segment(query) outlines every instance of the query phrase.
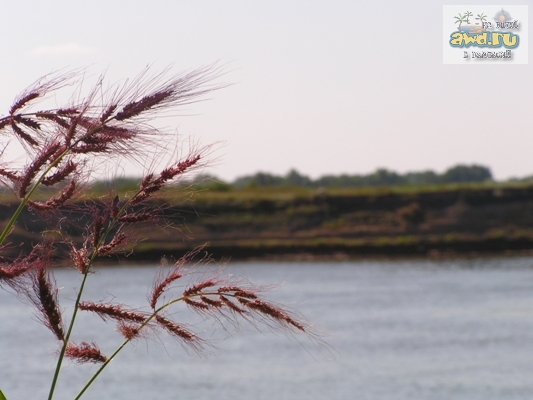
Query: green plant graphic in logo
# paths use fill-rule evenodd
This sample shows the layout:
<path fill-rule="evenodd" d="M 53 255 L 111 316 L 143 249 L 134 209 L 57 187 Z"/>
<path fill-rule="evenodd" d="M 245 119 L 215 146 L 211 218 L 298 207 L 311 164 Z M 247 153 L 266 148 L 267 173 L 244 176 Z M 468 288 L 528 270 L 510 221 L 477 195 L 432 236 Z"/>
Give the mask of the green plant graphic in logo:
<path fill-rule="evenodd" d="M 466 15 L 462 15 L 459 13 L 458 15 L 454 17 L 456 20 L 455 24 L 456 23 L 458 23 L 458 31 L 461 31 L 461 25 L 462 23 L 467 21 L 467 19 Z"/>
<path fill-rule="evenodd" d="M 481 26 L 475 26 L 471 24 L 470 19 L 474 14 L 470 11 L 466 11 L 464 14 L 458 13 L 458 15 L 454 16 L 455 22 L 458 25 L 457 29 L 459 32 L 464 31 L 471 33 L 479 33 L 485 30 L 485 28 L 482 22 L 485 20 L 487 16 L 483 14 L 478 14 L 478 18 L 475 20 L 484 19 L 481 22 Z M 461 25 L 466 22 L 465 26 Z M 479 25 L 479 23 L 475 23 L 475 25 Z"/>
<path fill-rule="evenodd" d="M 466 23 L 469 24 L 470 24 L 469 17 L 473 16 L 473 13 L 469 11 L 466 11 L 464 15 L 464 16 L 466 19 Z"/>
<path fill-rule="evenodd" d="M 477 14 L 476 20 L 480 20 L 478 21 L 480 22 L 475 24 L 480 26 L 474 28 L 469 31 L 469 33 L 479 33 L 484 31 L 485 29 L 485 24 L 487 16 L 483 13 L 479 14 Z"/>

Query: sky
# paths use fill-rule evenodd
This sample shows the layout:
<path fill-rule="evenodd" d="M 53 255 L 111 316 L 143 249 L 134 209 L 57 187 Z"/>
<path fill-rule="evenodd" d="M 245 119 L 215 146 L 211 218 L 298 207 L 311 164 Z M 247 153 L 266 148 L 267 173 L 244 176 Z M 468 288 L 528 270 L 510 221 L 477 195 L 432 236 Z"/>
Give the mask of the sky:
<path fill-rule="evenodd" d="M 217 63 L 226 71 L 214 83 L 230 85 L 207 96 L 206 101 L 187 106 L 168 124 L 185 146 L 192 141 L 205 145 L 214 143 L 211 167 L 205 172 L 227 180 L 261 171 L 283 175 L 293 168 L 314 178 L 327 174 L 366 174 L 382 167 L 402 173 L 431 169 L 439 173 L 456 164 L 478 164 L 490 167 L 496 179 L 533 175 L 533 72 L 530 65 L 443 65 L 443 2 L 433 0 L 379 1 L 178 1 L 36 1 L 21 0 L 3 3 L 0 48 L 0 115 L 5 115 L 15 96 L 40 76 L 61 69 L 86 68 L 88 75 L 98 76 L 104 70 L 110 84 L 134 77 L 149 64 L 155 73 L 171 65 L 175 73 Z M 467 4 L 501 6 L 526 3 L 469 0 Z M 130 166 L 124 169 L 129 175 L 142 173 L 141 167 Z"/>

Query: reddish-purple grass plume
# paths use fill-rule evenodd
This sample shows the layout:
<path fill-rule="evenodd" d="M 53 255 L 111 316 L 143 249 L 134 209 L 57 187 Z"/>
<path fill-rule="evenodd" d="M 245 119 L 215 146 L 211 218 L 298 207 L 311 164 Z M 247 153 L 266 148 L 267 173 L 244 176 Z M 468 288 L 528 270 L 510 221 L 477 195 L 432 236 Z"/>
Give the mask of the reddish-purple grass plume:
<path fill-rule="evenodd" d="M 262 288 L 220 276 L 220 270 L 210 268 L 211 258 L 202 246 L 184 255 L 173 254 L 178 260 L 173 266 L 159 270 L 147 296 L 147 304 L 136 308 L 105 302 L 85 300 L 84 287 L 97 278 L 95 261 L 126 251 L 134 253 L 136 243 L 144 238 L 131 238 L 129 228 L 133 224 L 167 224 L 161 203 L 154 201 L 161 192 L 190 173 L 206 166 L 209 147 L 191 150 L 159 170 L 148 170 L 140 179 L 136 190 L 118 193 L 111 190 L 107 197 L 91 198 L 87 189 L 94 176 L 93 165 L 116 165 L 117 159 L 124 158 L 147 165 L 157 165 L 154 148 L 166 150 L 169 136 L 154 127 L 152 120 L 161 115 L 175 112 L 176 107 L 196 102 L 200 96 L 224 86 L 209 83 L 221 73 L 218 68 L 211 66 L 187 73 L 167 77 L 167 72 L 150 76 L 147 69 L 136 78 L 121 85 L 105 89 L 102 76 L 88 95 L 83 98 L 76 90 L 76 97 L 64 107 L 55 108 L 37 107 L 38 102 L 45 101 L 57 90 L 66 88 L 83 75 L 75 72 L 48 76 L 37 81 L 17 97 L 5 116 L 0 116 L 0 133 L 5 141 L 0 156 L 0 181 L 20 204 L 0 235 L 0 287 L 9 289 L 19 296 L 26 296 L 35 307 L 39 319 L 54 335 L 58 342 L 59 355 L 48 398 L 52 400 L 64 357 L 82 363 L 97 363 L 102 365 L 81 391 L 80 396 L 127 342 L 165 333 L 169 334 L 185 347 L 200 352 L 210 345 L 210 341 L 201 337 L 205 330 L 175 321 L 174 308 L 180 306 L 225 329 L 225 324 L 237 325 L 243 322 L 310 334 L 310 327 L 283 308 L 261 297 Z M 106 322 L 112 320 L 125 341 L 108 359 L 94 342 L 74 343 L 71 338 L 78 312 L 95 313 Z M 80 279 L 69 317 L 64 319 L 52 266 L 67 265 L 80 272 Z M 12 254 L 23 248 L 12 233 L 26 227 L 17 221 L 25 207 L 39 223 L 42 231 L 32 236 L 35 240 L 31 251 Z M 20 143 L 26 154 L 25 161 L 6 159 L 10 143 Z M 83 232 L 81 240 L 69 235 L 72 230 Z M 145 160 L 147 154 L 154 154 L 154 160 Z"/>
<path fill-rule="evenodd" d="M 91 343 L 83 342 L 78 344 L 71 342 L 66 346 L 65 356 L 70 359 L 79 363 L 103 363 L 107 361 L 107 357 L 103 355 L 98 347 L 95 343 Z"/>
<path fill-rule="evenodd" d="M 44 264 L 36 270 L 33 276 L 33 294 L 32 298 L 35 305 L 41 315 L 41 318 L 45 325 L 47 327 L 53 332 L 58 340 L 63 341 L 65 338 L 61 312 L 58 305 L 57 296 L 58 290 L 52 282 L 49 271 L 47 271 L 46 266 Z"/>
<path fill-rule="evenodd" d="M 132 322 L 142 323 L 146 321 L 147 316 L 136 311 L 127 310 L 121 305 L 99 303 L 87 302 L 80 302 L 78 306 L 80 310 L 93 312 L 100 316 L 103 320 L 112 319 L 123 322 L 127 321 Z"/>

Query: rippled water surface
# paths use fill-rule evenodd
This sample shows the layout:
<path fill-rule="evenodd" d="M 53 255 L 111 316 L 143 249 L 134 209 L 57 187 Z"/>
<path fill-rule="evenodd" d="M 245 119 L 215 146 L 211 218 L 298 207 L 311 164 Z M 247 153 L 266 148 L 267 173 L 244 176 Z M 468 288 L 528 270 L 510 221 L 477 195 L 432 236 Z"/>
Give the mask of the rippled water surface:
<path fill-rule="evenodd" d="M 227 266 L 226 273 L 248 277 L 254 284 L 285 283 L 269 297 L 278 302 L 292 305 L 317 325 L 332 349 L 317 347 L 307 341 L 300 342 L 282 334 L 262 333 L 244 325 L 240 332 L 227 339 L 224 332 L 212 332 L 204 325 L 198 327 L 216 347 L 204 358 L 188 353 L 177 342 L 163 334 L 127 347 L 84 395 L 85 399 L 291 399 L 533 399 L 533 258 L 481 260 L 429 262 L 425 261 L 321 263 L 244 263 Z M 0 289 L 0 386 L 10 400 L 45 399 L 53 372 L 55 345 L 53 335 L 38 322 L 31 308 L 7 292 Z M 85 299 L 111 301 L 143 307 L 156 268 L 144 266 L 100 268 L 98 274 L 90 276 Z M 73 336 L 75 340 L 96 341 L 105 353 L 111 353 L 120 342 L 112 324 L 106 325 L 99 318 L 82 314 Z M 72 399 L 95 367 L 66 362 L 57 391 L 57 399 Z M 67 311 L 79 285 L 79 275 L 73 270 L 57 270 L 56 279 L 61 289 L 61 305 Z M 173 318 L 195 324 L 184 309 L 176 309 Z"/>

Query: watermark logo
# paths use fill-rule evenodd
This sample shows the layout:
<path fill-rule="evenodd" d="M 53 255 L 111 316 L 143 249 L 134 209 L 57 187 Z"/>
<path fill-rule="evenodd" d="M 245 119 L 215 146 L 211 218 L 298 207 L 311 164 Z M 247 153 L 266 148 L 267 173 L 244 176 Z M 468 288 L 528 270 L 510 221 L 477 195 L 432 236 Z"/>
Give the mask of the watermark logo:
<path fill-rule="evenodd" d="M 528 64 L 528 26 L 527 22 L 528 10 L 528 5 L 480 6 L 444 5 L 443 10 L 443 64 L 465 64 L 469 65 L 480 64 Z"/>

